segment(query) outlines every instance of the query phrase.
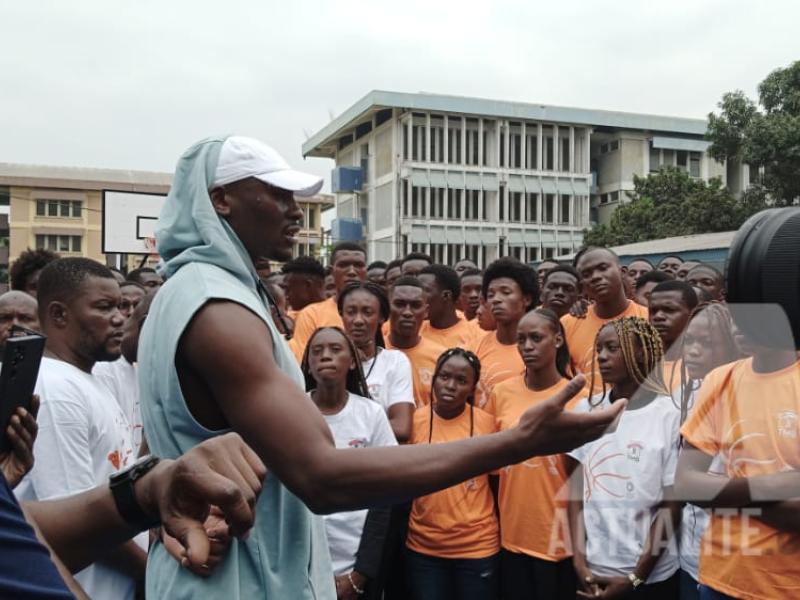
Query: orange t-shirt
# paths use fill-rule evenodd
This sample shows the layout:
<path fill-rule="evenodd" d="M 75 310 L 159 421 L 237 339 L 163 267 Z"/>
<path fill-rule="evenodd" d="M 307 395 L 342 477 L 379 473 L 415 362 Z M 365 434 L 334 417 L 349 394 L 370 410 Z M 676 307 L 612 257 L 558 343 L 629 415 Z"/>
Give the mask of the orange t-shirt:
<path fill-rule="evenodd" d="M 800 362 L 775 373 L 755 373 L 750 358 L 725 365 L 710 372 L 703 381 L 693 410 L 681 430 L 682 435 L 692 445 L 711 456 L 720 455 L 729 478 L 750 477 L 800 469 Z M 800 597 L 800 534 L 779 531 L 759 521 L 755 515 L 745 509 L 743 513 L 732 514 L 728 511 L 714 512 L 701 544 L 699 576 L 700 582 L 718 591 L 738 598 L 775 600 Z"/>
<path fill-rule="evenodd" d="M 420 333 L 421 336 L 448 349 L 456 347 L 467 348 L 474 343 L 477 334 L 474 327 L 465 318 L 460 318 L 456 324 L 448 328 L 442 329 L 434 328 L 427 319 L 423 324 Z"/>
<path fill-rule="evenodd" d="M 501 544 L 504 549 L 550 561 L 558 561 L 571 556 L 571 546 L 567 508 L 568 473 L 566 469 L 564 456 L 560 454 L 542 457 L 534 457 L 518 464 L 504 467 L 500 470 L 499 505 L 501 536 Z M 550 388 L 539 391 L 530 390 L 525 384 L 524 376 L 516 376 L 495 386 L 489 401 L 500 430 L 511 429 L 517 425 L 520 417 L 527 409 L 547 399 L 567 385 L 568 380 L 563 379 Z M 574 398 L 566 407 L 570 410 L 581 398 Z"/>
<path fill-rule="evenodd" d="M 413 502 L 409 523 L 406 546 L 413 551 L 428 555 L 444 558 L 475 559 L 491 556 L 499 552 L 499 530 L 493 494 L 489 485 L 488 475 L 481 475 L 435 493 L 417 498 Z M 427 406 L 415 412 L 411 444 L 428 443 L 430 431 L 432 444 L 443 443 L 470 438 L 470 407 L 466 407 L 462 414 L 453 419 L 443 419 L 431 411 L 431 407 Z M 496 431 L 494 417 L 477 408 L 473 408 L 473 436 L 490 434 Z"/>
<path fill-rule="evenodd" d="M 395 349 L 405 353 L 411 364 L 415 402 L 418 409 L 430 403 L 432 379 L 438 358 L 447 349 L 422 337 L 417 345 L 411 348 L 397 348 L 392 345 L 388 336 L 385 342 L 387 349 Z"/>
<path fill-rule="evenodd" d="M 299 364 L 301 362 L 307 343 L 317 328 L 333 326 L 343 328 L 343 323 L 337 307 L 336 299 L 332 297 L 320 302 L 310 304 L 302 309 L 297 315 L 293 337 L 288 343 Z"/>
<path fill-rule="evenodd" d="M 602 326 L 609 322 L 622 317 L 640 317 L 648 320 L 648 309 L 630 300 L 628 306 L 621 314 L 605 319 L 597 316 L 594 305 L 590 305 L 585 318 L 580 319 L 568 314 L 562 317 L 561 321 L 565 331 L 568 348 L 573 366 L 587 377 L 587 391 L 591 379 L 592 359 L 595 348 L 595 339 Z M 590 392 L 594 394 L 602 391 L 602 379 L 596 367 L 594 389 Z"/>
<path fill-rule="evenodd" d="M 493 331 L 475 341 L 471 349 L 479 358 L 481 365 L 480 383 L 476 395 L 476 405 L 483 408 L 494 386 L 510 378 L 524 373 L 525 367 L 516 344 L 506 345 L 497 341 L 496 332 Z"/>
<path fill-rule="evenodd" d="M 664 382 L 666 385 L 667 389 L 671 391 L 681 387 L 681 381 L 682 359 L 680 358 L 674 361 L 663 361 L 662 366 L 662 374 Z"/>

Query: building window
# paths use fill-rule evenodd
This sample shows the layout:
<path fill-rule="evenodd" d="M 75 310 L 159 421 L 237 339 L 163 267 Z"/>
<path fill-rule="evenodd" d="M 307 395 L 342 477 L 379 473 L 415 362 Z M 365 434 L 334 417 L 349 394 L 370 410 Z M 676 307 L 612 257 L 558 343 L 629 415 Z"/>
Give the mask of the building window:
<path fill-rule="evenodd" d="M 80 218 L 82 211 L 82 201 L 76 200 L 49 200 L 37 199 L 36 204 L 36 216 L 74 218 Z"/>
<path fill-rule="evenodd" d="M 545 137 L 546 146 L 544 151 L 545 157 L 544 155 L 545 161 L 544 170 L 550 171 L 554 170 L 554 137 Z"/>
<path fill-rule="evenodd" d="M 412 206 L 411 217 L 426 217 L 425 200 L 425 189 L 416 186 L 412 186 Z"/>
<path fill-rule="evenodd" d="M 609 194 L 609 198 L 611 202 L 618 202 L 619 200 L 620 195 L 619 191 L 614 191 Z"/>
<path fill-rule="evenodd" d="M 480 213 L 480 192 L 476 190 L 465 190 L 466 198 L 466 205 L 465 218 L 471 220 L 477 220 L 481 218 Z"/>
<path fill-rule="evenodd" d="M 430 243 L 430 252 L 429 254 L 433 260 L 434 263 L 441 264 L 445 264 L 444 254 L 445 250 L 446 244 L 442 243 Z"/>
<path fill-rule="evenodd" d="M 545 197 L 544 209 L 543 222 L 551 224 L 555 221 L 555 194 L 546 194 Z"/>
<path fill-rule="evenodd" d="M 431 188 L 431 197 L 430 218 L 444 218 L 444 202 L 446 191 L 444 188 Z"/>
<path fill-rule="evenodd" d="M 510 204 L 509 209 L 509 220 L 513 222 L 522 222 L 522 193 L 518 192 L 511 192 L 509 200 Z"/>
<path fill-rule="evenodd" d="M 479 259 L 481 246 L 472 244 L 474 245 L 465 245 L 465 258 L 472 261 L 477 265 L 480 265 Z"/>
<path fill-rule="evenodd" d="M 538 222 L 538 194 L 534 193 L 527 193 L 526 196 L 526 221 L 532 223 Z"/>
<path fill-rule="evenodd" d="M 450 219 L 461 219 L 461 201 L 464 190 L 458 189 L 452 189 L 448 188 L 447 193 L 447 217 Z"/>
<path fill-rule="evenodd" d="M 570 213 L 571 195 L 560 195 L 560 224 L 568 224 L 570 221 Z"/>
<path fill-rule="evenodd" d="M 82 236 L 67 235 L 43 234 L 36 234 L 35 239 L 36 249 L 46 249 L 61 253 L 80 253 L 82 246 Z"/>
<path fill-rule="evenodd" d="M 564 137 L 560 138 L 561 160 L 560 167 L 560 171 L 570 171 L 570 151 L 569 138 Z"/>
<path fill-rule="evenodd" d="M 447 244 L 448 264 L 453 265 L 457 262 L 462 259 L 462 244 Z"/>
<path fill-rule="evenodd" d="M 513 257 L 519 260 L 523 260 L 523 252 L 524 248 L 521 246 L 509 246 L 508 251 L 508 255 Z"/>
<path fill-rule="evenodd" d="M 538 254 L 539 248 L 537 247 L 528 247 L 527 250 L 527 261 L 530 262 L 537 261 L 538 259 Z"/>
<path fill-rule="evenodd" d="M 699 178 L 701 176 L 700 167 L 700 161 L 701 157 L 699 152 L 690 152 L 689 161 L 689 173 L 691 177 Z"/>
<path fill-rule="evenodd" d="M 660 149 L 650 146 L 650 154 L 649 163 L 650 161 L 649 170 L 651 173 L 656 172 L 660 169 L 661 165 L 661 154 Z"/>
<path fill-rule="evenodd" d="M 526 135 L 526 169 L 537 170 L 538 168 L 537 156 L 538 150 L 538 146 L 537 135 Z"/>
<path fill-rule="evenodd" d="M 545 247 L 544 250 L 544 254 L 543 258 L 546 259 L 550 259 L 554 257 L 555 253 L 555 249 L 551 247 Z"/>

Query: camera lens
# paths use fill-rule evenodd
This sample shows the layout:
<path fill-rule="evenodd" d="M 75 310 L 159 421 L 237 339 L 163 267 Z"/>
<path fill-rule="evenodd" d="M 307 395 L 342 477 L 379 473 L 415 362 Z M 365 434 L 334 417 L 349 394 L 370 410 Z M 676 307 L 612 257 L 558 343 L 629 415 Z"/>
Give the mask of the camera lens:
<path fill-rule="evenodd" d="M 733 305 L 739 303 L 776 304 L 782 308 L 788 320 L 796 349 L 800 338 L 800 207 L 788 207 L 763 211 L 754 215 L 743 224 L 732 241 L 728 256 L 727 275 L 727 300 Z M 776 339 L 785 338 L 786 334 L 780 320 L 737 319 L 737 325 L 743 333 L 761 345 L 772 346 Z"/>

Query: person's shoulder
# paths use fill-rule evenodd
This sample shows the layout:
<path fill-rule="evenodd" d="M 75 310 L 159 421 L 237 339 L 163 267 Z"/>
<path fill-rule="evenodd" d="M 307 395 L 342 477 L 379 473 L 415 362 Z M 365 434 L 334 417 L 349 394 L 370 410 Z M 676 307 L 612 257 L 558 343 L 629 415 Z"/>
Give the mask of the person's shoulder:
<path fill-rule="evenodd" d="M 443 353 L 447 350 L 444 346 L 438 343 L 426 338 L 422 337 L 419 347 L 426 355 L 431 356 L 435 355 L 436 359 Z"/>
<path fill-rule="evenodd" d="M 633 316 L 642 318 L 647 319 L 649 318 L 649 309 L 645 306 L 639 304 L 633 300 L 629 300 L 629 305 L 625 312 L 620 316 Z"/>
<path fill-rule="evenodd" d="M 745 373 L 752 370 L 752 357 L 748 357 L 724 364 L 713 369 L 707 374 L 703 380 L 702 386 L 707 388 L 720 385 L 729 380 L 733 373 L 737 371 Z"/>
<path fill-rule="evenodd" d="M 495 396 L 497 400 L 508 395 L 515 396 L 525 389 L 524 377 L 522 375 L 518 375 L 496 384 L 493 388 L 492 392 Z"/>
<path fill-rule="evenodd" d="M 410 369 L 410 362 L 407 356 L 402 351 L 391 348 L 384 348 L 380 353 L 379 360 L 385 360 L 387 364 L 394 366 L 397 365 L 408 365 Z"/>
<path fill-rule="evenodd" d="M 478 407 L 473 407 L 475 423 L 475 429 L 482 433 L 493 433 L 496 429 L 496 418 L 491 414 Z"/>

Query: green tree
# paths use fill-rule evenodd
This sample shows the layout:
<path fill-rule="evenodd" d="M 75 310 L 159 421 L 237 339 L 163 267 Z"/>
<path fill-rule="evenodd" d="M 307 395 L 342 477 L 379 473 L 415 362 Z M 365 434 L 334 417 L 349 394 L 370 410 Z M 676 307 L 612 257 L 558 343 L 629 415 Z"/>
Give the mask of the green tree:
<path fill-rule="evenodd" d="M 764 166 L 763 187 L 776 206 L 790 204 L 800 197 L 800 60 L 787 67 L 773 71 L 758 86 L 759 101 L 758 105 L 739 90 L 725 94 L 719 104 L 720 114 L 709 113 L 708 140 L 712 142 L 709 152 L 714 158 L 741 161 L 755 167 Z"/>
<path fill-rule="evenodd" d="M 608 225 L 602 225 L 584 233 L 584 240 L 587 245 L 613 246 L 669 237 L 732 230 L 736 229 L 751 215 L 767 206 L 767 196 L 763 188 L 757 187 L 750 190 L 740 198 L 734 197 L 722 184 L 718 178 L 707 181 L 692 178 L 684 171 L 670 166 L 646 177 L 634 176 L 634 190 L 627 193 L 630 201 L 616 209 Z"/>

